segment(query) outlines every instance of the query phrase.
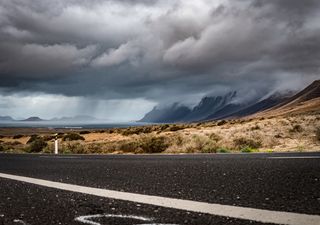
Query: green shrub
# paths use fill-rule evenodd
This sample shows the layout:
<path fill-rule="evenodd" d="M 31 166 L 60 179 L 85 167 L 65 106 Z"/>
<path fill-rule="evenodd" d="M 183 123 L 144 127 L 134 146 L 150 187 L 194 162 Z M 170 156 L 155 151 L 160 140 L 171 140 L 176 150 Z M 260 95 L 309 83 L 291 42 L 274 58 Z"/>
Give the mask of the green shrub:
<path fill-rule="evenodd" d="M 257 149 L 261 147 L 262 147 L 262 143 L 261 140 L 256 140 L 248 138 L 242 137 L 238 138 L 237 138 L 233 140 L 234 144 L 236 148 L 236 149 L 241 150 L 241 149 L 250 148 Z"/>
<path fill-rule="evenodd" d="M 5 149 L 1 144 L 0 147 L 0 152 L 4 151 Z"/>
<path fill-rule="evenodd" d="M 216 152 L 221 153 L 228 153 L 231 151 L 229 149 L 225 148 L 218 148 Z"/>
<path fill-rule="evenodd" d="M 140 148 L 144 151 L 142 152 L 151 153 L 160 153 L 166 150 L 169 146 L 169 145 L 167 142 L 167 141 L 166 137 L 162 136 L 145 136 L 140 139 Z"/>
<path fill-rule="evenodd" d="M 47 144 L 42 138 L 38 138 L 36 139 L 32 142 L 31 142 L 29 150 L 31 152 L 41 152 L 43 149 L 44 148 L 48 145 Z"/>
<path fill-rule="evenodd" d="M 241 152 L 246 153 L 258 152 L 258 150 L 254 148 L 248 147 L 244 147 L 246 148 L 242 148 L 241 151 Z"/>
<path fill-rule="evenodd" d="M 68 133 L 70 134 L 66 134 L 63 138 L 62 140 L 65 141 L 69 141 L 80 140 L 84 140 L 86 139 L 82 136 L 76 133 Z"/>

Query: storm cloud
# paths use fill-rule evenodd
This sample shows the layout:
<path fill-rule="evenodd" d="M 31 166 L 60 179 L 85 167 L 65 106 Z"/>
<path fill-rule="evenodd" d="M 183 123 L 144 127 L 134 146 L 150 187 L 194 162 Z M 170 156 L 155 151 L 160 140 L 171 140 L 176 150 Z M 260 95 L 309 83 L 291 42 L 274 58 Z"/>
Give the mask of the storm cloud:
<path fill-rule="evenodd" d="M 21 95 L 63 96 L 69 98 L 84 99 L 82 104 L 86 105 L 89 101 L 106 101 L 106 105 L 116 102 L 122 103 L 123 112 L 127 110 L 125 106 L 130 100 L 140 102 L 141 110 L 130 117 L 134 119 L 157 103 L 161 104 L 176 101 L 192 104 L 205 95 L 228 90 L 246 90 L 250 87 L 250 94 L 255 93 L 260 94 L 283 89 L 299 89 L 315 79 L 320 79 L 320 2 L 316 0 L 274 0 L 221 0 L 217 1 L 201 0 L 197 1 L 187 0 L 120 0 L 116 1 L 110 0 L 1 0 L 0 5 L 0 95 L 4 98 Z M 0 114 L 11 113 L 1 109 Z"/>

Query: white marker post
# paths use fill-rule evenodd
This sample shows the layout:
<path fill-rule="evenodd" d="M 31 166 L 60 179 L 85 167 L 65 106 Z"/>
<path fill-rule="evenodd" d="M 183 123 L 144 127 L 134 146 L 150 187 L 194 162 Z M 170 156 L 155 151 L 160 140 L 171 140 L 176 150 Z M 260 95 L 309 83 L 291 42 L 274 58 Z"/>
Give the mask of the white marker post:
<path fill-rule="evenodd" d="M 55 149 L 54 150 L 54 154 L 58 154 L 58 135 L 56 135 L 54 143 Z"/>

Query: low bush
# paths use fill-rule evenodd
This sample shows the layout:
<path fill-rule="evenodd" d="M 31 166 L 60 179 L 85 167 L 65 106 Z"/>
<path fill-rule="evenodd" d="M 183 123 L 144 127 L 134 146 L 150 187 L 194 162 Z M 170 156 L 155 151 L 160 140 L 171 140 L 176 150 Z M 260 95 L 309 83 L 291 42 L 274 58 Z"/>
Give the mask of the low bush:
<path fill-rule="evenodd" d="M 37 153 L 42 151 L 44 147 L 45 148 L 47 145 L 47 143 L 42 139 L 44 138 L 39 138 L 35 139 L 32 143 L 31 141 L 29 148 L 29 152 L 33 152 Z"/>
<path fill-rule="evenodd" d="M 257 139 L 258 140 L 251 139 L 249 138 L 241 137 L 233 140 L 235 148 L 239 150 L 245 149 L 248 148 L 257 149 L 263 146 L 261 140 Z"/>
<path fill-rule="evenodd" d="M 63 138 L 64 137 L 64 133 L 62 132 L 57 133 L 57 136 L 55 137 L 59 138 Z"/>
<path fill-rule="evenodd" d="M 170 127 L 168 124 L 163 124 L 165 125 L 160 125 L 159 129 L 161 130 L 159 131 L 163 131 Z"/>
<path fill-rule="evenodd" d="M 217 125 L 220 126 L 221 126 L 227 123 L 227 121 L 226 120 L 222 120 L 218 122 Z"/>
<path fill-rule="evenodd" d="M 303 130 L 302 126 L 298 124 L 296 125 L 295 125 L 288 131 L 291 133 L 301 133 Z"/>
<path fill-rule="evenodd" d="M 88 153 L 85 150 L 84 145 L 80 144 L 82 143 L 76 142 L 68 142 L 62 145 L 62 149 L 63 153 L 69 154 L 67 153 L 79 154 L 83 154 Z"/>
<path fill-rule="evenodd" d="M 218 148 L 216 152 L 219 153 L 228 153 L 231 151 L 229 149 L 225 148 L 221 147 L 223 148 Z"/>
<path fill-rule="evenodd" d="M 61 139 L 64 141 L 71 141 L 80 140 L 84 140 L 86 139 L 82 136 L 76 133 L 71 133 L 64 135 L 65 136 Z"/>
<path fill-rule="evenodd" d="M 261 129 L 259 125 L 254 125 L 256 126 L 251 127 L 251 130 L 260 130 Z"/>
<path fill-rule="evenodd" d="M 13 139 L 19 139 L 23 137 L 23 135 L 19 134 L 15 135 L 14 134 Z"/>
<path fill-rule="evenodd" d="M 44 141 L 50 141 L 55 139 L 55 136 L 47 135 L 42 137 Z"/>
<path fill-rule="evenodd" d="M 258 152 L 258 150 L 254 148 L 248 147 L 244 147 L 246 148 L 241 149 L 241 152 L 246 153 Z"/>
<path fill-rule="evenodd" d="M 174 131 L 172 132 L 177 131 L 185 129 L 183 128 L 185 127 L 174 125 L 170 127 L 169 130 L 170 131 Z"/>
<path fill-rule="evenodd" d="M 137 153 L 142 153 L 141 150 L 139 142 L 138 142 L 134 140 L 132 141 L 122 141 L 118 143 L 117 150 L 119 150 L 126 153 L 134 152 Z"/>
<path fill-rule="evenodd" d="M 175 135 L 171 136 L 171 141 L 169 142 L 178 146 L 182 146 L 184 144 L 185 140 L 185 138 L 180 134 Z"/>
<path fill-rule="evenodd" d="M 39 138 L 39 136 L 34 134 L 33 136 L 32 134 L 27 142 L 27 144 L 29 144 L 33 142 L 37 139 Z"/>
<path fill-rule="evenodd" d="M 145 133 L 143 134 L 151 133 L 153 130 L 154 129 L 150 126 L 145 126 L 147 127 L 140 126 L 142 127 L 133 127 L 121 129 L 121 134 L 127 136 L 135 134 L 141 134 Z"/>
<path fill-rule="evenodd" d="M 80 131 L 79 134 L 90 134 L 92 132 L 88 131 Z"/>
<path fill-rule="evenodd" d="M 317 128 L 315 132 L 316 138 L 319 142 L 320 140 L 320 128 Z"/>
<path fill-rule="evenodd" d="M 222 137 L 221 137 L 215 133 L 211 133 L 211 135 L 210 133 L 208 137 L 212 140 L 216 142 L 220 142 L 218 141 L 222 140 Z"/>
<path fill-rule="evenodd" d="M 143 136 L 139 141 L 139 146 L 142 150 L 143 152 L 148 153 L 160 153 L 166 150 L 169 146 L 167 138 L 163 136 Z"/>
<path fill-rule="evenodd" d="M 217 153 L 218 146 L 213 143 L 206 143 L 206 145 L 203 145 L 205 146 L 201 149 L 201 153 Z"/>

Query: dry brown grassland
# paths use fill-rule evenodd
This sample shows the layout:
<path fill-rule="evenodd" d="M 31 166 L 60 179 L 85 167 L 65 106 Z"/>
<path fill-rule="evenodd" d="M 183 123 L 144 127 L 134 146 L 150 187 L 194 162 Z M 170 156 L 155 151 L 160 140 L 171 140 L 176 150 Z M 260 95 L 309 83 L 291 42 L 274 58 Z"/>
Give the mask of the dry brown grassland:
<path fill-rule="evenodd" d="M 217 153 L 240 152 L 272 152 L 295 151 L 320 151 L 320 114 L 315 115 L 300 115 L 288 117 L 260 118 L 254 118 L 199 123 L 183 124 L 175 124 L 153 125 L 140 127 L 122 128 L 117 128 L 101 130 L 81 130 L 72 131 L 68 130 L 60 131 L 59 136 L 60 149 L 62 153 L 93 154 L 103 154 L 108 153 L 119 154 L 126 153 L 130 154 L 153 153 Z M 53 133 L 58 132 L 54 130 L 43 131 L 32 136 L 26 133 L 19 135 L 19 129 L 13 131 L 8 128 L 0 130 L 0 152 L 28 152 L 53 153 Z M 79 140 L 82 136 L 85 140 Z"/>

